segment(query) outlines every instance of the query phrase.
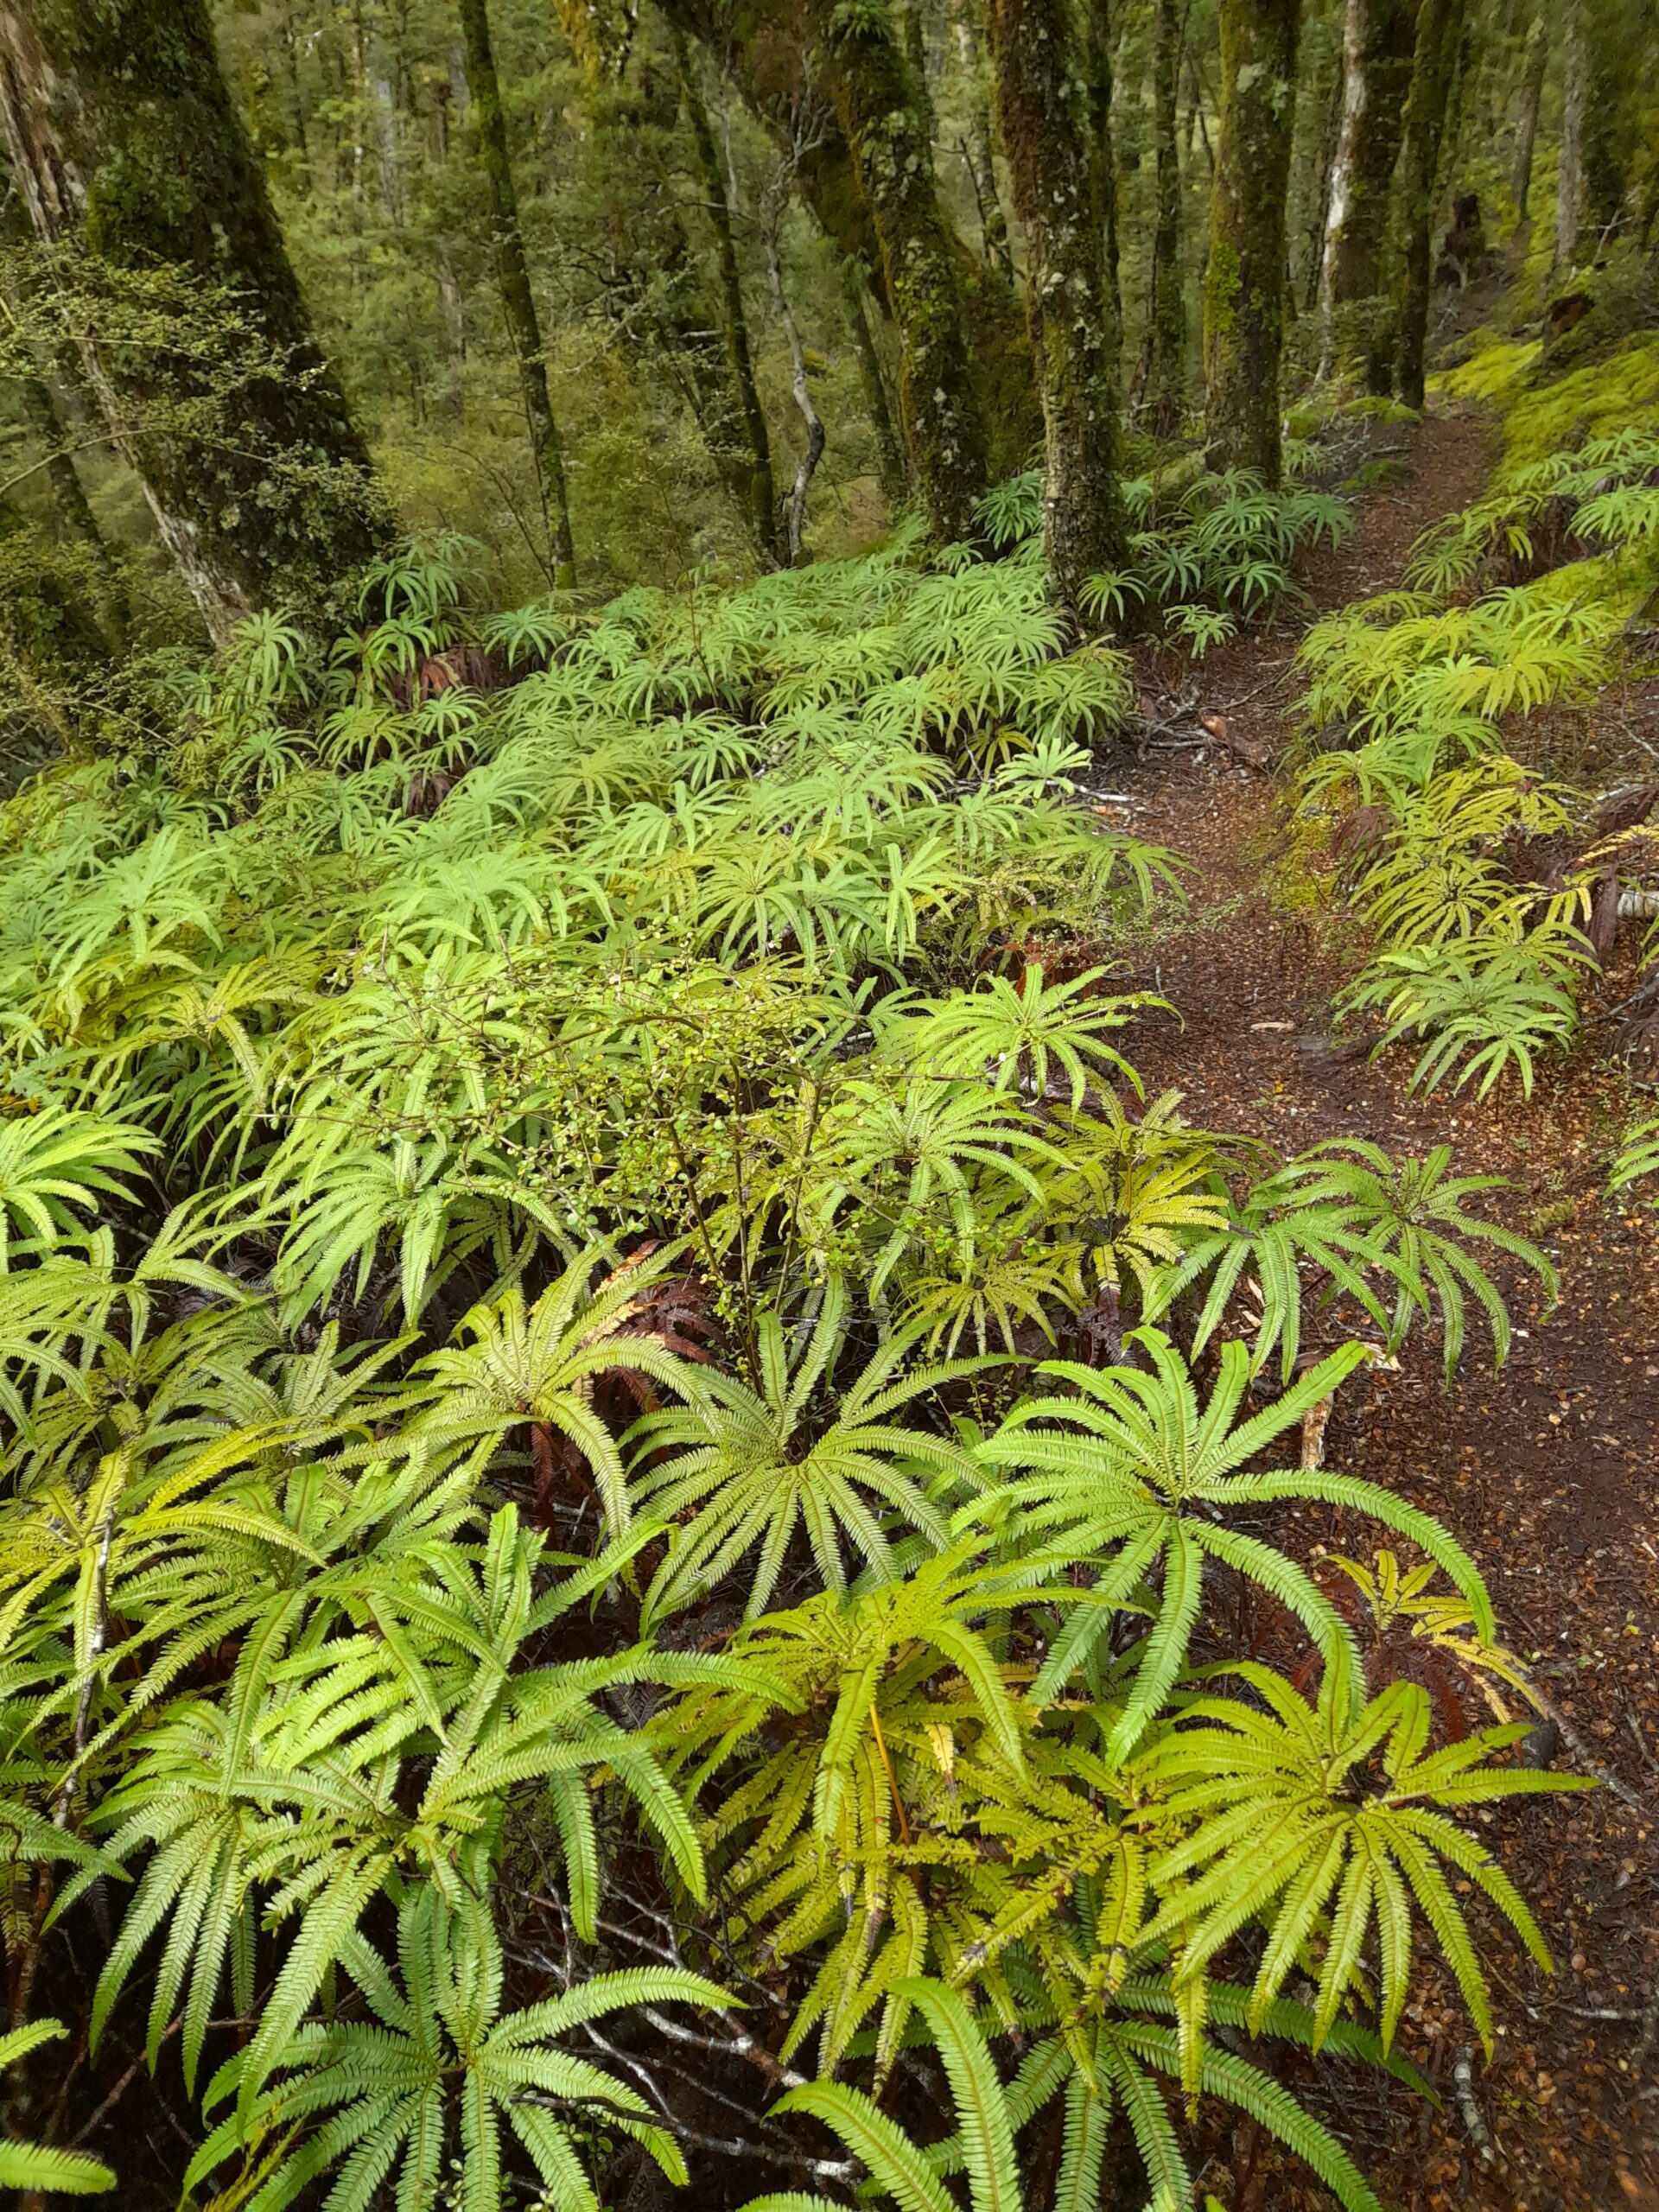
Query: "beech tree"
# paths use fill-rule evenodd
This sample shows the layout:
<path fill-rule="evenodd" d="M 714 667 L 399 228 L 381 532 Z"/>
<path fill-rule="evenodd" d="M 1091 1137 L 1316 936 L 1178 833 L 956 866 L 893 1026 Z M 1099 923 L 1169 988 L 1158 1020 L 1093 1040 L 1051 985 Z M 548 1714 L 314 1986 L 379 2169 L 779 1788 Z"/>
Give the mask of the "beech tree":
<path fill-rule="evenodd" d="M 1406 107 L 1399 188 L 1401 235 L 1395 301 L 1397 322 L 1396 389 L 1406 405 L 1421 407 L 1425 393 L 1425 353 L 1432 271 L 1432 226 L 1437 203 L 1437 179 L 1462 19 L 1462 0 L 1417 0 L 1412 75 Z"/>
<path fill-rule="evenodd" d="M 1080 84 L 1064 0 L 989 0 L 1001 130 L 1028 255 L 1027 283 L 1045 425 L 1044 537 L 1052 590 L 1058 604 L 1074 613 L 1083 583 L 1091 573 L 1122 563 L 1125 531 L 1118 484 L 1116 308 L 1106 279 L 1104 226 L 1084 85 Z"/>
<path fill-rule="evenodd" d="M 900 410 L 912 473 L 934 536 L 942 542 L 964 539 L 973 533 L 973 510 L 988 482 L 989 446 L 985 413 L 975 384 L 956 242 L 938 205 L 925 100 L 890 10 L 877 0 L 854 11 L 829 0 L 808 0 L 808 11 L 835 108 L 876 236 L 887 293 L 900 331 Z"/>
<path fill-rule="evenodd" d="M 466 67 L 480 158 L 489 188 L 493 221 L 493 248 L 503 310 L 516 360 L 531 447 L 556 582 L 567 588 L 575 582 L 575 566 L 563 452 L 551 404 L 543 338 L 524 249 L 499 79 L 493 52 L 486 0 L 458 0 Z"/>
<path fill-rule="evenodd" d="M 1367 325 L 1342 332 L 1343 314 L 1368 301 L 1385 308 L 1383 269 L 1391 184 L 1401 148 L 1406 99 L 1411 79 L 1417 0 L 1347 0 L 1344 21 L 1342 118 L 1332 168 L 1320 272 L 1321 368 L 1327 375 L 1341 354 L 1362 367 L 1368 391 L 1385 394 L 1392 383 L 1390 334 L 1387 312 L 1373 313 Z"/>
<path fill-rule="evenodd" d="M 1205 420 L 1208 436 L 1219 462 L 1255 469 L 1268 484 L 1277 484 L 1281 469 L 1280 375 L 1286 299 L 1286 213 L 1295 107 L 1300 0 L 1222 0 L 1219 9 L 1221 98 L 1205 302 Z"/>
<path fill-rule="evenodd" d="M 382 531 L 365 450 L 336 379 L 322 359 L 257 161 L 222 76 L 204 0 L 33 0 L 29 8 L 0 7 L 0 122 L 22 202 L 42 243 L 86 252 L 116 269 L 171 265 L 212 288 L 228 288 L 248 334 L 264 348 L 265 363 L 240 379 L 233 414 L 205 426 L 188 404 L 205 387 L 192 353 L 101 345 L 84 327 L 73 334 L 113 438 L 137 473 L 161 536 L 211 632 L 223 636 L 238 616 L 271 600 L 329 582 L 373 552 Z"/>
<path fill-rule="evenodd" d="M 1152 241 L 1145 395 L 1148 425 L 1158 435 L 1171 436 L 1179 428 L 1185 412 L 1186 321 L 1182 231 L 1181 178 L 1178 104 L 1185 8 L 1181 0 L 1157 0 L 1153 69 L 1153 130 L 1155 165 L 1155 220 Z"/>

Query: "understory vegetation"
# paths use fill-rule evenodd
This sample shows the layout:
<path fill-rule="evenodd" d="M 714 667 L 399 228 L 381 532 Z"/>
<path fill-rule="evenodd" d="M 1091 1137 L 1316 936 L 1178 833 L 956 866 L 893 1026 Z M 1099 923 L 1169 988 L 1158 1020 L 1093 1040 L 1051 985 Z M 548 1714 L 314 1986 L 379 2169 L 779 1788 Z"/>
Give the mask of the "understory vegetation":
<path fill-rule="evenodd" d="M 1357 2102 L 1423 2120 L 1447 2094 L 1483 2160 L 1477 2073 L 1563 1936 L 1513 1869 L 1529 1801 L 1610 1781 L 1503 1636 L 1479 1537 L 1376 1454 L 1389 1375 L 1433 1395 L 1505 1363 L 1563 1291 L 1546 1222 L 1455 1140 L 1454 1102 L 1525 1101 L 1600 1061 L 1593 1198 L 1635 1217 L 1659 1188 L 1659 264 L 1652 22 L 1632 0 L 757 0 L 747 8 L 523 0 L 41 0 L 0 18 L 0 2186 L 27 2211 L 100 2194 L 143 2212 L 791 2212 L 868 2202 L 928 2212 L 1383 2212 Z M 1367 1052 L 1448 1124 L 1326 1116 L 1300 1141 L 1206 1074 L 1168 963 L 1233 910 L 1145 792 L 1182 749 L 1181 791 L 1274 768 L 1266 894 L 1300 917 L 1331 1064 Z M 1503 445 L 1477 497 L 1375 565 L 1355 521 L 1436 434 L 1424 400 Z"/>
<path fill-rule="evenodd" d="M 152 2064 L 170 2041 L 205 2128 L 186 2191 L 274 2211 L 327 2176 L 335 2208 L 454 2186 L 482 2207 L 517 2167 L 558 2205 L 588 2204 L 631 2143 L 677 2178 L 701 2153 L 679 2119 L 686 2054 L 760 2059 L 739 2130 L 739 2171 L 851 2175 L 788 2125 L 810 2114 L 899 2202 L 936 2204 L 956 2158 L 987 2204 L 1007 2199 L 1014 2138 L 1063 2110 L 1056 2202 L 1092 2202 L 1111 2144 L 1171 2208 L 1191 2190 L 1182 2114 L 1230 2102 L 1298 2153 L 1347 2207 L 1376 2202 L 1334 2132 L 1287 2087 L 1281 2048 L 1420 2080 L 1395 2037 L 1421 1948 L 1444 1960 L 1481 2039 L 1493 2028 L 1483 1955 L 1503 1924 L 1543 1964 L 1547 1945 L 1467 1809 L 1573 1781 L 1514 1764 L 1527 1723 L 1480 1576 L 1449 1529 L 1316 1449 L 1333 1394 L 1424 1328 L 1445 1361 L 1504 1356 L 1516 1262 L 1552 1289 L 1550 1262 L 1484 1210 L 1485 1179 L 1355 1141 L 1285 1158 L 1141 1094 L 1134 1037 L 1175 1010 L 1112 982 L 1125 936 L 1182 899 L 1179 858 L 1106 824 L 1089 753 L 1129 711 L 1122 654 L 1064 642 L 1043 597 L 1034 480 L 988 504 L 1003 556 L 923 563 L 916 540 L 723 594 L 637 591 L 588 616 L 549 603 L 480 618 L 458 542 L 391 555 L 366 574 L 359 620 L 333 637 L 262 616 L 200 673 L 161 669 L 132 716 L 172 741 L 50 770 L 6 807 L 4 1225 L 6 1819 L 18 1841 L 9 1955 L 27 1986 L 74 1927 L 108 1927 L 86 2033 L 140 2014 Z M 1297 543 L 1344 527 L 1329 495 L 1197 478 L 1165 503 L 1141 486 L 1135 565 L 1097 591 L 1235 620 L 1283 593 Z M 1429 1569 L 1367 1610 L 1286 1515 L 1317 1504 L 1392 1534 Z M 1442 741 L 1382 707 L 1343 773 L 1443 805 Z M 890 2107 L 925 2036 L 947 2069 L 961 2133 L 923 2151 Z M 1395 1615 L 1431 1633 L 1438 1675 L 1383 1672 L 1376 1656 Z M 989 2054 L 1011 2034 L 1024 2055 L 1004 2086 Z M 1327 700 L 1344 677 L 1316 631 Z"/>

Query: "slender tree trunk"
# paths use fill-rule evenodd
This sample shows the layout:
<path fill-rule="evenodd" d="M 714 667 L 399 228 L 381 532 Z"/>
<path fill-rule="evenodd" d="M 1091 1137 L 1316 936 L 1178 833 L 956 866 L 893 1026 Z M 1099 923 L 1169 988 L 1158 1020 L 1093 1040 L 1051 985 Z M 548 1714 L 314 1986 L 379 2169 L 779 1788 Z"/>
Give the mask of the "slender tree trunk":
<path fill-rule="evenodd" d="M 1519 221 L 1524 224 L 1529 219 L 1530 190 L 1536 134 L 1549 48 L 1548 33 L 1542 8 L 1535 10 L 1527 35 L 1521 91 L 1518 102 L 1512 174 L 1512 188 Z"/>
<path fill-rule="evenodd" d="M 682 94 L 691 130 L 717 250 L 722 328 L 728 365 L 746 443 L 745 504 L 752 532 L 765 563 L 779 562 L 778 518 L 769 435 L 754 377 L 726 173 L 719 155 L 695 61 L 683 34 L 676 28 L 672 33 Z"/>
<path fill-rule="evenodd" d="M 471 111 L 491 197 L 495 264 L 505 321 L 516 359 L 556 584 L 563 589 L 575 585 L 575 569 L 562 449 L 551 404 L 541 330 L 530 279 L 507 143 L 505 116 L 491 42 L 486 0 L 459 0 Z"/>
<path fill-rule="evenodd" d="M 1125 540 L 1118 474 L 1115 319 L 1108 289 L 1097 175 L 1111 157 L 1098 143 L 1079 87 L 1065 0 L 990 0 L 989 16 L 1001 130 L 1028 254 L 1027 278 L 1046 431 L 1045 539 L 1051 591 L 1058 605 L 1075 614 L 1082 586 L 1092 573 L 1122 564 Z"/>
<path fill-rule="evenodd" d="M 842 264 L 843 291 L 876 448 L 879 486 L 891 512 L 895 512 L 904 505 L 909 492 L 903 448 L 893 423 L 887 387 L 866 304 L 868 275 L 858 262 L 846 261 Z"/>
<path fill-rule="evenodd" d="M 111 550 L 99 524 L 68 449 L 66 429 L 49 386 L 42 377 L 26 376 L 19 379 L 16 388 L 25 421 L 46 455 L 45 472 L 57 522 L 64 537 L 82 548 L 91 564 L 99 621 L 111 651 L 118 655 L 126 649 L 129 612 L 125 594 Z"/>
<path fill-rule="evenodd" d="M 1222 94 L 1205 305 L 1205 406 L 1207 434 L 1224 464 L 1249 467 L 1276 486 L 1281 462 L 1279 385 L 1286 294 L 1286 213 L 1294 125 L 1300 0 L 1220 0 Z"/>
<path fill-rule="evenodd" d="M 925 104 L 908 86 L 903 42 L 881 0 L 855 9 L 835 0 L 658 0 L 665 14 L 707 48 L 791 162 L 800 194 L 842 254 L 865 264 L 879 307 L 899 325 L 903 362 L 935 360 L 938 347 L 965 342 L 973 384 L 972 409 L 999 468 L 1021 467 L 1037 428 L 1024 311 L 1003 269 L 987 266 L 957 236 L 938 205 Z M 950 296 L 964 308 L 965 341 L 919 324 L 938 324 Z M 906 296 L 900 301 L 890 279 L 890 231 L 906 264 Z M 931 277 L 941 262 L 950 271 L 943 294 Z M 957 397 L 948 381 L 943 388 L 947 410 L 956 410 Z M 891 47 L 898 66 L 870 50 Z M 885 124 L 891 116 L 894 133 L 889 151 Z M 855 111 L 863 118 L 855 133 L 848 125 Z"/>
<path fill-rule="evenodd" d="M 1119 265 L 1118 188 L 1112 118 L 1113 92 L 1113 46 L 1109 0 L 1085 0 L 1085 42 L 1088 83 L 1088 149 L 1096 226 L 1102 241 L 1105 283 L 1104 296 L 1109 311 L 1110 368 L 1116 380 L 1122 316 Z"/>
<path fill-rule="evenodd" d="M 952 543 L 972 535 L 974 507 L 986 487 L 988 463 L 986 425 L 972 372 L 962 288 L 953 239 L 939 207 L 923 102 L 889 11 L 876 0 L 853 14 L 830 0 L 807 0 L 833 103 L 877 232 L 887 292 L 900 336 L 900 405 L 912 469 L 936 540 Z"/>
<path fill-rule="evenodd" d="M 1334 163 L 1343 109 L 1344 73 L 1340 51 L 1335 55 L 1327 83 L 1321 86 L 1322 70 L 1305 71 L 1300 104 L 1308 111 L 1308 103 L 1317 101 L 1318 128 L 1306 132 L 1300 176 L 1293 149 L 1293 175 L 1287 201 L 1287 317 L 1314 313 L 1319 301 L 1325 233 L 1328 220 Z"/>
<path fill-rule="evenodd" d="M 1006 221 L 997 188 L 991 105 L 981 48 L 982 35 L 969 10 L 968 0 L 956 0 L 952 25 L 967 95 L 969 135 L 963 149 L 980 218 L 986 264 L 1011 283 L 1014 270 Z"/>
<path fill-rule="evenodd" d="M 1630 124 L 1636 103 L 1625 97 L 1625 79 L 1633 69 L 1639 76 L 1644 61 L 1641 45 L 1629 37 L 1624 21 L 1594 0 L 1578 0 L 1576 10 L 1583 47 L 1584 92 L 1580 133 L 1581 196 L 1580 211 L 1580 251 L 1587 246 L 1592 260 L 1602 243 L 1621 227 L 1624 217 L 1628 168 L 1635 146 Z"/>
<path fill-rule="evenodd" d="M 213 636 L 223 638 L 238 616 L 270 599 L 320 588 L 372 554 L 384 532 L 365 451 L 338 385 L 322 361 L 257 160 L 220 71 L 204 0 L 0 1 L 0 121 L 29 221 L 41 241 L 81 244 L 114 267 L 175 266 L 210 285 L 235 287 L 244 312 L 282 365 L 243 386 L 222 437 L 165 431 L 206 397 L 200 372 L 181 359 L 106 355 L 78 332 L 86 376 L 120 448 L 137 471 L 162 536 Z"/>
<path fill-rule="evenodd" d="M 1154 54 L 1154 132 L 1156 168 L 1156 216 L 1152 245 L 1147 385 L 1147 421 L 1154 435 L 1169 438 L 1179 429 L 1185 409 L 1185 355 L 1186 321 L 1183 256 L 1181 180 L 1177 106 L 1185 0 L 1158 0 Z"/>
<path fill-rule="evenodd" d="M 1399 274 L 1395 289 L 1398 341 L 1396 378 L 1399 395 L 1408 406 L 1421 408 L 1425 394 L 1425 356 L 1432 269 L 1431 232 L 1437 200 L 1440 154 L 1461 27 L 1462 0 L 1419 0 L 1411 82 L 1406 110 L 1400 194 L 1402 232 Z"/>
<path fill-rule="evenodd" d="M 806 442 L 787 503 L 785 526 L 785 555 L 791 567 L 799 565 L 803 557 L 806 504 L 810 484 L 826 443 L 825 431 L 811 394 L 802 340 L 785 287 L 777 237 L 781 207 L 773 209 L 764 227 L 763 242 L 772 304 L 785 337 L 791 365 L 791 392 L 803 420 Z"/>
<path fill-rule="evenodd" d="M 42 451 L 48 486 L 60 531 L 66 538 L 84 549 L 95 575 L 99 622 L 112 652 L 124 652 L 130 609 L 113 553 L 92 507 L 70 450 L 73 440 L 45 369 L 17 377 L 16 387 L 24 423 Z M 33 233 L 18 192 L 8 181 L 0 213 L 0 235 L 21 245 L 29 242 Z M 57 357 L 60 372 L 66 374 L 69 348 L 66 343 Z M 18 302 L 27 296 L 29 287 L 19 283 Z M 6 305 L 16 313 L 12 299 Z"/>
<path fill-rule="evenodd" d="M 1338 311 L 1363 301 L 1376 300 L 1383 291 L 1382 260 L 1391 183 L 1402 143 L 1405 106 L 1412 71 L 1415 0 L 1348 0 L 1344 18 L 1343 112 L 1332 174 L 1321 269 L 1322 374 L 1328 374 L 1339 359 Z M 1372 393 L 1385 392 L 1392 379 L 1387 318 L 1373 318 L 1381 326 L 1365 333 L 1357 358 Z"/>

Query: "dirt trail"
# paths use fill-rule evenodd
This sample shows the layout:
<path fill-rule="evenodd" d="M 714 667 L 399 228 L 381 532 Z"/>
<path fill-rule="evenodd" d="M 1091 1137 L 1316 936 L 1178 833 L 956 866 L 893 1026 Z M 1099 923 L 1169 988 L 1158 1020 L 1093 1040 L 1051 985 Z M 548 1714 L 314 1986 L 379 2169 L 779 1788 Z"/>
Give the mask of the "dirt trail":
<path fill-rule="evenodd" d="M 1160 940 L 1135 976 L 1171 999 L 1185 1023 L 1140 1029 L 1135 1055 L 1149 1091 L 1179 1087 L 1192 1121 L 1260 1135 L 1290 1151 L 1337 1135 L 1366 1136 L 1408 1154 L 1450 1141 L 1459 1171 L 1513 1178 L 1496 1211 L 1551 1251 L 1563 1276 L 1561 1301 L 1547 1318 L 1524 1281 L 1512 1282 L 1517 1338 L 1507 1369 L 1495 1376 L 1475 1319 L 1458 1384 L 1444 1391 L 1433 1343 L 1413 1343 L 1402 1368 L 1339 1402 L 1327 1443 L 1328 1463 L 1380 1479 L 1442 1516 L 1476 1555 L 1492 1584 L 1503 1636 L 1529 1658 L 1577 1734 L 1644 1810 L 1608 1792 L 1497 1808 L 1484 1831 L 1535 1908 L 1560 1970 L 1545 1977 L 1505 1935 L 1491 1949 L 1500 2028 L 1495 2059 L 1473 2083 L 1501 2157 L 1483 2161 L 1453 2096 L 1452 2069 L 1470 2033 L 1448 1984 L 1411 2008 L 1408 2048 L 1439 2083 L 1447 2107 L 1437 2114 L 1402 2094 L 1343 2094 L 1337 2117 L 1388 2204 L 1414 2212 L 1592 2212 L 1618 2205 L 1659 2208 L 1659 1216 L 1607 1204 L 1599 1180 L 1620 1106 L 1618 1078 L 1592 1049 L 1541 1075 L 1529 1104 L 1506 1086 L 1484 1105 L 1442 1093 L 1426 1107 L 1406 1095 L 1408 1052 L 1375 1066 L 1331 1049 L 1331 1000 L 1342 969 L 1309 917 L 1274 906 L 1269 874 L 1281 830 L 1272 781 L 1216 746 L 1164 750 L 1119 772 L 1125 826 L 1173 846 L 1197 863 L 1191 927 Z M 1421 527 L 1475 497 L 1493 457 L 1490 430 L 1478 418 L 1431 416 L 1409 447 L 1401 483 L 1365 497 L 1352 539 L 1319 558 L 1306 580 L 1321 610 L 1400 582 L 1406 550 Z M 1202 710 L 1229 713 L 1234 733 L 1273 756 L 1289 742 L 1290 664 L 1301 620 L 1217 652 L 1202 663 Z M 1247 2181 L 1240 2202 L 1276 2212 L 1287 2201 Z"/>

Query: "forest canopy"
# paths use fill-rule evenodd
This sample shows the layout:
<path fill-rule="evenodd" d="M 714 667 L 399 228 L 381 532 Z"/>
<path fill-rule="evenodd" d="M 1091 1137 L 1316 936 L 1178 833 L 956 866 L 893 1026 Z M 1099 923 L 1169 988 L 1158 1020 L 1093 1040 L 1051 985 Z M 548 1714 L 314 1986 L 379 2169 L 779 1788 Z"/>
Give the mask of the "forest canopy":
<path fill-rule="evenodd" d="M 1436 1396 L 1498 1374 L 1565 1293 L 1552 1227 L 1459 1127 L 1594 1092 L 1596 1204 L 1637 1208 L 1659 1192 L 1659 24 L 1641 0 L 17 0 L 0 21 L 0 2188 L 200 2212 L 898 2207 L 904 2212 L 1380 2212 L 1433 2125 L 1495 2166 L 1480 2070 L 1562 1948 L 1518 1854 L 1577 1792 L 1639 1799 L 1582 1739 L 1455 1514 L 1366 1453 L 1392 1376 Z M 1287 1127 L 1214 1080 L 1206 1007 L 1166 982 L 1172 947 L 1250 928 L 1251 899 L 1325 992 L 1319 1064 L 1361 1065 L 1416 1114 Z M 1249 780 L 1249 891 L 1218 895 L 1213 817 Z M 1467 480 L 1422 483 L 1452 424 Z"/>

